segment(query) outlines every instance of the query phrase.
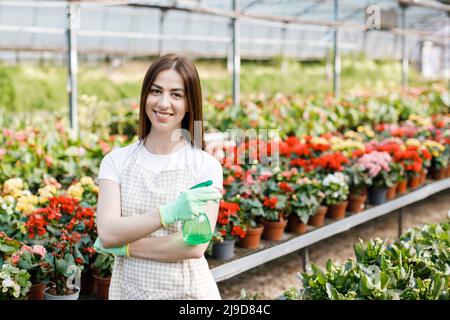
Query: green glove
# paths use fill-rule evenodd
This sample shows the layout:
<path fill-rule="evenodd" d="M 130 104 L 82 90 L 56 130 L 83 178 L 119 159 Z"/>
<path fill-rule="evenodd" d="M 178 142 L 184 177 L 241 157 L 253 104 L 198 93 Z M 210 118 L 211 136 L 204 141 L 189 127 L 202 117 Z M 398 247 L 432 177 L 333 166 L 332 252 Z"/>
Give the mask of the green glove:
<path fill-rule="evenodd" d="M 96 251 L 102 253 L 107 254 L 111 254 L 115 256 L 129 256 L 128 244 L 119 247 L 107 248 L 109 249 L 104 248 L 101 242 L 100 238 L 97 238 L 93 246 Z"/>
<path fill-rule="evenodd" d="M 207 201 L 217 201 L 222 198 L 222 194 L 214 187 L 198 187 L 200 188 L 190 189 L 181 193 L 179 197 L 174 201 L 160 207 L 159 210 L 161 217 L 161 223 L 164 227 L 177 221 L 184 221 L 193 219 L 197 215 L 204 211 Z"/>

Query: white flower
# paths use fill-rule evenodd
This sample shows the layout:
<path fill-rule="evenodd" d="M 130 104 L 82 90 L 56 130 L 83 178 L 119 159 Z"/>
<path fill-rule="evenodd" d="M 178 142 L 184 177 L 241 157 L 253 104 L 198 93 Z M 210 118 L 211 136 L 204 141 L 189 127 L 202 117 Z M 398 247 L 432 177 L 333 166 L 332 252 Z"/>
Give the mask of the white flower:
<path fill-rule="evenodd" d="M 12 287 L 16 284 L 15 283 L 12 279 L 8 277 L 7 279 L 6 277 L 6 279 L 2 281 L 2 286 L 4 287 L 3 292 L 6 292 L 5 289 L 7 290 L 8 287 Z"/>

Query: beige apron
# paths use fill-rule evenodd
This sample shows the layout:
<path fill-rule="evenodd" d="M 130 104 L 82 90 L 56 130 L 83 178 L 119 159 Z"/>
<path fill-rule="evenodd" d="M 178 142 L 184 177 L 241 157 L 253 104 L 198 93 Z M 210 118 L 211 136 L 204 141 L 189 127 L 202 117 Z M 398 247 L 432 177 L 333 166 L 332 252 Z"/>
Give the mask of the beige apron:
<path fill-rule="evenodd" d="M 217 286 L 205 258 L 183 260 L 176 262 L 162 262 L 131 257 L 115 257 L 113 270 L 108 299 L 115 300 L 172 299 L 195 299 L 212 300 L 221 299 Z M 189 165 L 194 162 L 188 160 L 187 143 L 182 154 L 186 163 L 183 169 L 161 171 L 156 173 L 139 165 L 138 159 L 144 147 L 141 143 L 132 156 L 120 179 L 122 217 L 126 217 L 147 212 L 176 199 L 181 192 L 198 183 Z M 158 230 L 147 237 L 161 237 L 177 232 L 181 232 L 181 221 L 169 226 Z"/>

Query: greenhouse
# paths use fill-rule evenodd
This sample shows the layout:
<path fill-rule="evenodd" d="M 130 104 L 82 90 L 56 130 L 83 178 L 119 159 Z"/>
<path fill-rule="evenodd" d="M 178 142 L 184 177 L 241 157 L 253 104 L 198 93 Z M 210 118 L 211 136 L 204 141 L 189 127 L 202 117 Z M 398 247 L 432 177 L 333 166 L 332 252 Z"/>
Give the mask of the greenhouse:
<path fill-rule="evenodd" d="M 450 2 L 445 0 L 154 0 L 17 0 L 0 2 L 0 268 L 0 300 L 262 300 L 288 304 L 283 300 L 450 300 Z M 189 314 L 188 306 L 177 314 Z"/>

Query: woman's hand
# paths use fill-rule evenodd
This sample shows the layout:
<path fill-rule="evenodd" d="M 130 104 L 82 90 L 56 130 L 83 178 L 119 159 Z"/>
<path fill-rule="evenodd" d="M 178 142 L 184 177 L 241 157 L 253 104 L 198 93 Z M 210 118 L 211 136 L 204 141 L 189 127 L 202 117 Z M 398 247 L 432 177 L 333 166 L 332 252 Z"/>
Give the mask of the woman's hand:
<path fill-rule="evenodd" d="M 222 194 L 215 187 L 202 187 L 194 189 L 190 189 L 180 194 L 180 196 L 174 201 L 160 207 L 159 210 L 161 217 L 161 222 L 163 226 L 175 223 L 177 221 L 191 220 L 198 214 L 203 211 L 207 201 L 213 201 L 218 202 L 218 200 L 222 198 Z"/>
<path fill-rule="evenodd" d="M 107 254 L 111 254 L 115 256 L 129 256 L 129 254 L 128 245 L 124 245 L 119 247 L 105 248 L 103 246 L 101 242 L 100 238 L 97 238 L 93 246 L 96 251 L 102 253 Z"/>

